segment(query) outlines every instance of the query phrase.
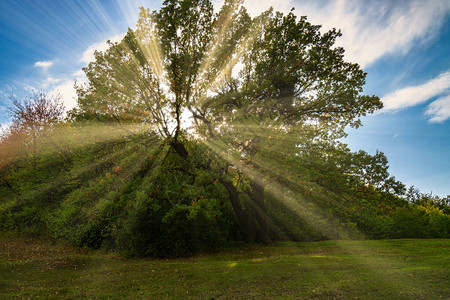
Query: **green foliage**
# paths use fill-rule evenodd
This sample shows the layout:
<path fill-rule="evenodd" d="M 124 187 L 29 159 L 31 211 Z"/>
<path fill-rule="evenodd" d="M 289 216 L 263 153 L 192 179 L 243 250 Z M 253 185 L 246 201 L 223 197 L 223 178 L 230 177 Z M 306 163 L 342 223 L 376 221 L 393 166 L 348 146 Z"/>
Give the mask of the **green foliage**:
<path fill-rule="evenodd" d="M 164 257 L 186 255 L 214 248 L 233 240 L 270 243 L 274 240 L 303 240 L 422 237 L 446 237 L 449 233 L 448 198 L 442 199 L 411 190 L 405 195 L 405 186 L 389 174 L 387 157 L 379 151 L 372 155 L 362 151 L 354 153 L 338 140 L 345 136 L 345 127 L 360 127 L 360 118 L 382 107 L 379 97 L 361 94 L 366 75 L 357 64 L 344 61 L 344 50 L 334 45 L 341 32 L 333 30 L 324 33 L 304 17 L 298 18 L 292 13 L 284 15 L 271 9 L 252 19 L 240 1 L 228 0 L 216 15 L 209 0 L 167 0 L 158 12 L 141 9 L 135 30 L 129 30 L 121 42 L 110 44 L 106 52 L 96 52 L 94 60 L 84 69 L 89 83 L 77 87 L 78 107 L 70 112 L 67 122 L 61 123 L 61 107 L 58 103 L 37 101 L 27 106 L 17 106 L 19 114 L 28 107 L 50 108 L 50 117 L 19 126 L 27 135 L 1 137 L 0 143 L 0 229 L 27 234 L 43 234 L 57 240 L 62 239 L 80 247 L 117 249 L 128 255 Z"/>
<path fill-rule="evenodd" d="M 48 235 L 57 240 L 62 239 L 80 247 L 117 249 L 130 256 L 153 256 L 157 257 L 180 256 L 216 248 L 230 241 L 242 238 L 227 191 L 218 178 L 216 171 L 226 165 L 217 160 L 212 168 L 204 168 L 212 159 L 203 145 L 185 141 L 191 160 L 185 160 L 157 138 L 144 135 L 86 145 L 75 149 L 65 156 L 44 154 L 19 161 L 6 174 L 0 187 L 2 194 L 0 225 L 2 231 L 14 231 L 26 235 Z M 318 168 L 312 164 L 305 164 L 297 158 L 289 160 L 290 170 L 279 181 L 269 184 L 265 191 L 265 201 L 274 239 L 312 241 L 328 239 L 434 237 L 449 237 L 450 218 L 441 207 L 443 202 L 436 198 L 432 201 L 423 197 L 411 204 L 380 187 L 368 185 L 354 173 L 345 175 L 333 168 Z M 240 194 L 240 201 L 243 208 L 252 218 L 251 180 L 231 170 L 228 174 L 233 179 Z"/>
<path fill-rule="evenodd" d="M 272 179 L 286 176 L 295 177 L 297 166 L 312 158 L 300 152 L 319 152 L 324 156 L 328 155 L 327 149 L 335 145 L 337 139 L 345 136 L 344 129 L 348 126 L 359 127 L 359 118 L 380 108 L 382 104 L 377 96 L 361 95 L 366 75 L 357 64 L 344 62 L 343 49 L 333 45 L 341 33 L 333 29 L 322 34 L 320 27 L 309 23 L 305 17 L 297 18 L 292 12 L 286 15 L 271 9 L 254 18 L 250 17 L 241 1 L 226 1 L 218 13 L 214 15 L 211 0 L 167 0 L 157 12 L 141 8 L 135 30 L 129 30 L 123 40 L 110 46 L 104 53 L 96 52 L 96 59 L 84 68 L 89 84 L 78 87 L 79 107 L 71 113 L 74 120 L 89 120 L 116 121 L 122 124 L 143 124 L 156 133 L 184 161 L 176 162 L 183 167 L 180 174 L 183 181 L 192 184 L 190 176 L 202 170 L 214 172 L 214 181 L 221 183 L 225 188 L 243 237 L 250 241 L 270 242 L 272 238 L 263 191 Z M 177 206 L 189 197 L 178 192 L 171 185 L 180 175 L 161 183 L 160 189 L 166 193 L 159 201 L 167 201 Z M 187 149 L 194 139 L 205 143 L 207 161 L 199 165 L 194 163 L 196 155 Z M 183 219 L 193 214 L 181 205 L 173 213 Z M 183 129 L 186 119 L 191 124 L 189 134 Z M 288 188 L 295 194 L 300 190 Z M 271 167 L 277 164 L 281 167 L 276 169 Z M 208 197 L 212 203 L 216 197 Z M 298 156 L 305 160 L 299 163 Z"/>
<path fill-rule="evenodd" d="M 429 237 L 430 233 L 427 229 L 429 222 L 429 216 L 425 212 L 415 208 L 406 207 L 402 207 L 395 210 L 392 214 L 392 218 L 394 221 L 392 236 L 397 238 L 400 237 L 410 238 L 425 237 Z"/>
<path fill-rule="evenodd" d="M 164 256 L 180 256 L 217 247 L 232 238 L 235 225 L 224 188 L 216 183 L 214 174 L 203 170 L 190 169 L 186 164 L 182 173 L 179 169 L 181 161 L 179 155 L 169 154 L 161 168 L 142 184 L 134 193 L 133 205 L 127 211 L 128 216 L 122 232 L 119 233 L 118 246 L 129 255 L 166 257 Z"/>
<path fill-rule="evenodd" d="M 166 257 L 184 255 L 213 248 L 237 237 L 235 224 L 224 189 L 216 180 L 214 172 L 195 168 L 172 152 L 167 153 L 168 147 L 159 143 L 158 139 L 150 139 L 146 135 L 81 147 L 70 158 L 70 164 L 54 155 L 43 155 L 32 159 L 34 168 L 30 168 L 26 160 L 16 165 L 17 169 L 10 172 L 6 179 L 11 185 L 2 184 L 0 188 L 10 199 L 2 197 L 2 212 L 0 216 L 0 230 L 16 231 L 22 234 L 49 235 L 53 238 L 67 240 L 78 247 L 96 248 L 103 247 L 116 248 L 129 255 Z M 202 156 L 200 152 L 195 163 L 200 163 Z M 196 153 L 194 144 L 190 153 Z M 160 151 L 168 154 L 165 156 L 159 155 Z"/>

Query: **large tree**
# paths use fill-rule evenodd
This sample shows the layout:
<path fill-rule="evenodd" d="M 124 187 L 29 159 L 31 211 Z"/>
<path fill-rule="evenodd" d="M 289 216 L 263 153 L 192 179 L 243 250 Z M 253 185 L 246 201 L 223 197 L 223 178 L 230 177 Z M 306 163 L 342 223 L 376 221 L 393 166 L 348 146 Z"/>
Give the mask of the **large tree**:
<path fill-rule="evenodd" d="M 265 187 L 272 182 L 284 183 L 297 175 L 303 162 L 312 159 L 326 159 L 328 150 L 339 146 L 338 140 L 344 136 L 346 126 L 360 126 L 360 117 L 383 107 L 378 97 L 361 95 L 366 75 L 357 64 L 345 62 L 343 49 L 334 45 L 341 32 L 334 29 L 322 34 L 319 26 L 310 24 L 305 17 L 298 18 L 293 12 L 284 15 L 271 9 L 254 18 L 250 17 L 240 1 L 227 0 L 218 13 L 214 14 L 210 0 L 166 0 L 158 12 L 141 8 L 136 29 L 129 30 L 121 42 L 113 44 L 104 52 L 97 52 L 94 61 L 84 69 L 89 81 L 87 85 L 78 87 L 78 107 L 74 113 L 79 120 L 84 118 L 112 121 L 120 123 L 137 122 L 148 125 L 148 130 L 155 132 L 167 143 L 169 151 L 177 153 L 184 161 L 191 158 L 184 141 L 194 139 L 205 144 L 209 150 L 204 155 L 211 158 L 195 167 L 216 171 L 218 181 L 225 187 L 243 235 L 249 241 L 270 241 L 272 236 L 265 206 Z M 243 208 L 240 193 L 247 193 L 251 201 L 251 212 Z M 242 182 L 235 178 L 246 178 Z"/>

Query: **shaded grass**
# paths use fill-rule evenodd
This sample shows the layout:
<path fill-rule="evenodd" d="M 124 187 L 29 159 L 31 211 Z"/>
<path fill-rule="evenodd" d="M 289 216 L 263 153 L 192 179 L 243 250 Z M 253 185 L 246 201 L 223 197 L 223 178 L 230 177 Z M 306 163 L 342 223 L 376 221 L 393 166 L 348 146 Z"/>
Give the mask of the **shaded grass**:
<path fill-rule="evenodd" d="M 0 298 L 74 298 L 83 297 L 104 299 L 109 298 L 152 298 L 232 299 L 241 298 L 270 299 L 274 298 L 291 299 L 306 298 L 311 299 L 346 299 L 351 298 L 368 299 L 433 299 L 450 297 L 450 240 L 394 240 L 372 241 L 329 241 L 310 243 L 283 243 L 272 245 L 242 245 L 214 253 L 181 259 L 162 260 L 144 259 L 126 259 L 113 253 L 100 251 L 88 252 L 62 245 L 53 245 L 49 242 L 19 238 L 1 237 L 0 242 Z"/>

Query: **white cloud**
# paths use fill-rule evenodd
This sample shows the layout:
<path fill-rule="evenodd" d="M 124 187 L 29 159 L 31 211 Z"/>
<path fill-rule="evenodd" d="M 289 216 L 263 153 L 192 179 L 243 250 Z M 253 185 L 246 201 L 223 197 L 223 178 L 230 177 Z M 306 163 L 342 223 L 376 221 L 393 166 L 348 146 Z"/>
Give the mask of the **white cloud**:
<path fill-rule="evenodd" d="M 33 93 L 37 91 L 38 91 L 38 89 L 31 85 L 24 83 L 18 83 L 18 87 L 19 86 L 24 90 L 29 93 Z"/>
<path fill-rule="evenodd" d="M 114 36 L 108 39 L 91 45 L 84 51 L 80 60 L 82 62 L 87 64 L 88 63 L 95 60 L 95 57 L 94 52 L 97 51 L 103 51 L 108 50 L 109 46 L 107 42 L 108 40 L 114 43 L 122 40 L 126 33 L 122 33 Z"/>
<path fill-rule="evenodd" d="M 450 95 L 441 98 L 433 102 L 429 105 L 428 106 L 426 111 L 425 114 L 430 117 L 429 121 L 433 123 L 440 123 L 450 118 Z"/>
<path fill-rule="evenodd" d="M 9 129 L 12 124 L 12 122 L 8 122 L 6 123 L 0 124 L 0 137 L 4 134 L 8 132 Z"/>
<path fill-rule="evenodd" d="M 346 50 L 345 56 L 347 60 L 358 63 L 364 67 L 375 61 L 384 55 L 397 53 L 404 54 L 420 41 L 425 42 L 434 37 L 444 23 L 446 15 L 450 13 L 450 1 L 428 0 L 396 1 L 385 0 L 379 1 L 338 0 L 325 2 L 319 1 L 298 3 L 296 13 L 300 15 L 306 14 L 312 23 L 322 24 L 324 29 L 338 28 L 342 30 L 343 36 L 338 39 L 337 44 Z"/>
<path fill-rule="evenodd" d="M 245 0 L 243 5 L 247 10 L 248 13 L 253 17 L 254 17 L 269 9 L 271 6 L 276 11 L 280 11 L 284 13 L 288 13 L 291 9 L 296 6 L 293 0 Z M 215 12 L 218 12 L 224 3 L 224 0 L 217 0 L 213 2 Z"/>
<path fill-rule="evenodd" d="M 290 0 L 245 0 L 244 5 L 247 9 L 250 15 L 252 16 L 256 16 L 271 7 L 276 11 L 280 11 L 284 13 L 288 13 L 291 9 L 291 8 L 295 6 L 294 2 Z"/>
<path fill-rule="evenodd" d="M 437 35 L 438 31 L 445 22 L 445 18 L 450 12 L 450 0 L 421 0 L 399 1 L 386 0 L 374 1 L 346 0 L 258 0 L 246 0 L 244 5 L 252 16 L 257 15 L 272 6 L 275 11 L 289 12 L 291 8 L 295 7 L 294 13 L 299 16 L 306 15 L 311 23 L 321 25 L 324 31 L 334 28 L 340 29 L 343 34 L 337 41 L 337 45 L 342 47 L 346 50 L 345 55 L 346 60 L 358 63 L 363 67 L 367 66 L 387 54 L 404 54 L 419 43 L 425 43 Z M 214 4 L 216 11 L 223 4 L 223 0 L 217 0 Z"/>
<path fill-rule="evenodd" d="M 51 94 L 56 95 L 60 95 L 65 107 L 67 111 L 73 108 L 77 105 L 77 96 L 76 91 L 74 85 L 74 81 L 73 79 L 67 80 L 63 82 L 57 86 L 52 90 Z M 74 74 L 77 84 L 82 84 L 87 81 L 87 80 L 83 72 L 76 71 Z"/>
<path fill-rule="evenodd" d="M 450 70 L 429 81 L 425 83 L 420 85 L 403 88 L 387 95 L 381 99 L 384 105 L 383 110 L 396 110 L 420 104 L 428 101 L 435 97 L 442 95 L 450 91 Z"/>
<path fill-rule="evenodd" d="M 61 81 L 61 79 L 55 78 L 51 76 L 50 76 L 46 78 L 42 84 L 43 89 L 45 89 Z"/>
<path fill-rule="evenodd" d="M 60 95 L 63 102 L 67 111 L 73 108 L 77 105 L 77 96 L 76 91 L 74 87 L 74 79 L 64 81 L 48 76 L 42 85 L 42 87 L 45 89 L 49 87 L 54 87 L 50 94 L 56 95 Z M 81 62 L 88 63 L 95 60 L 94 51 L 104 51 L 110 47 L 105 39 L 104 41 L 97 43 L 91 45 L 84 51 L 80 60 Z M 82 84 L 87 80 L 83 71 L 79 70 L 72 74 L 75 78 L 78 84 Z M 108 41 L 114 42 L 118 42 L 123 39 L 125 33 L 111 37 Z M 44 66 L 43 61 L 39 66 Z M 57 86 L 54 85 L 60 82 Z"/>
<path fill-rule="evenodd" d="M 80 70 L 77 71 L 73 73 L 73 77 L 74 76 L 77 78 L 82 77 L 86 76 L 85 75 L 84 71 L 80 69 Z"/>
<path fill-rule="evenodd" d="M 46 70 L 54 64 L 54 62 L 52 61 L 37 61 L 34 65 L 35 67 L 39 67 L 45 70 Z"/>
<path fill-rule="evenodd" d="M 74 81 L 69 80 L 55 87 L 54 90 L 50 93 L 53 95 L 60 95 L 66 109 L 67 110 L 69 110 L 76 106 L 77 102 L 77 96 L 76 91 L 74 87 Z"/>

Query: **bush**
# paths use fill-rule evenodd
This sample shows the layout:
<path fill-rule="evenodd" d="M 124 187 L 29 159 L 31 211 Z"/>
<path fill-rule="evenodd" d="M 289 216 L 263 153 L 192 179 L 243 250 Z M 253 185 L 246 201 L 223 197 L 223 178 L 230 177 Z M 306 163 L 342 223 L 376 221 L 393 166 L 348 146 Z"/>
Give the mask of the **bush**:
<path fill-rule="evenodd" d="M 407 206 L 398 208 L 392 213 L 392 217 L 394 222 L 390 238 L 427 238 L 432 237 L 429 228 L 429 224 L 430 218 L 425 212 L 414 207 Z"/>
<path fill-rule="evenodd" d="M 233 220 L 232 210 L 228 202 L 225 189 L 215 181 L 214 174 L 207 171 L 192 168 L 185 161 L 179 161 L 178 155 L 169 155 L 163 165 L 151 170 L 150 175 L 145 176 L 140 185 L 134 190 L 119 224 L 116 244 L 126 255 L 135 256 L 172 257 L 189 255 L 196 252 L 214 248 L 229 240 L 236 225 Z"/>

